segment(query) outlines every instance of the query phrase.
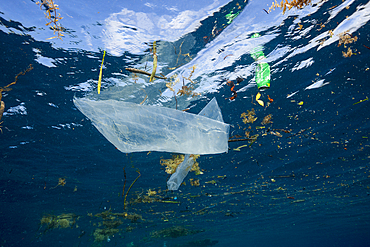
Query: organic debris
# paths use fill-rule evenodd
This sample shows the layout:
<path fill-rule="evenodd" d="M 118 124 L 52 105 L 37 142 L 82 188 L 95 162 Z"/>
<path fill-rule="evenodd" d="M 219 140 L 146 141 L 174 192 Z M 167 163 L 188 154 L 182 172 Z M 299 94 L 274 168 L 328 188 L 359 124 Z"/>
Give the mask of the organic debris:
<path fill-rule="evenodd" d="M 179 47 L 179 51 L 178 56 L 176 62 L 176 64 L 174 64 L 179 66 L 172 67 L 174 68 L 168 68 L 171 70 L 175 69 L 183 65 L 184 64 L 179 65 L 178 64 L 179 62 L 180 55 L 184 56 L 186 58 L 187 56 L 190 60 L 193 58 L 191 58 L 189 53 L 183 54 L 182 53 L 182 46 L 185 40 L 183 40 Z M 174 46 L 175 52 L 176 55 L 176 49 Z"/>
<path fill-rule="evenodd" d="M 108 210 L 94 215 L 94 217 L 99 217 L 103 219 L 104 221 L 111 220 L 118 220 L 117 217 L 123 217 L 123 219 L 127 219 L 131 220 L 132 223 L 139 221 L 137 220 L 142 220 L 142 216 L 138 214 L 134 213 L 125 213 L 127 212 L 121 213 L 112 213 L 111 210 Z M 89 216 L 92 216 L 92 214 L 89 214 Z"/>
<path fill-rule="evenodd" d="M 345 49 L 346 47 L 347 49 L 346 45 L 349 44 L 356 42 L 358 38 L 349 33 L 349 30 L 348 30 L 339 34 L 338 33 L 339 40 L 338 47 L 342 45 L 343 43 Z M 343 57 L 347 58 L 353 56 L 351 55 L 356 55 L 356 53 L 353 53 L 353 51 L 349 46 L 347 52 L 343 51 L 342 52 Z"/>
<path fill-rule="evenodd" d="M 58 184 L 54 187 L 50 188 L 50 189 L 54 189 L 59 186 L 64 186 L 66 183 L 65 179 L 66 180 L 65 178 L 59 178 Z"/>
<path fill-rule="evenodd" d="M 103 228 L 105 229 L 96 228 L 93 234 L 94 238 L 94 241 L 97 242 L 108 241 L 109 237 L 114 236 L 114 234 L 118 233 L 119 231 L 119 229 Z"/>
<path fill-rule="evenodd" d="M 166 86 L 169 90 L 173 92 L 176 103 L 176 110 L 177 108 L 177 99 L 176 95 L 182 96 L 186 95 L 187 96 L 192 95 L 192 97 L 195 97 L 200 95 L 200 93 L 195 93 L 193 92 L 194 88 L 192 85 L 190 86 L 185 85 L 184 80 L 184 79 L 189 80 L 192 84 L 196 84 L 195 83 L 191 78 L 191 77 L 195 70 L 196 66 L 195 65 L 191 67 L 188 69 L 192 68 L 192 71 L 191 71 L 189 76 L 187 77 L 183 76 L 183 86 L 177 92 L 176 94 L 176 90 L 174 88 L 174 87 L 180 80 L 177 74 L 172 75 L 169 79 L 169 80 L 166 84 Z"/>
<path fill-rule="evenodd" d="M 15 77 L 15 80 L 7 85 L 3 87 L 0 87 L 0 120 L 1 120 L 5 109 L 5 103 L 6 102 L 2 101 L 2 92 L 5 92 L 13 90 L 9 87 L 17 83 L 18 79 L 19 76 L 21 75 L 25 75 L 25 74 L 33 69 L 32 64 L 30 64 L 28 68 L 24 71 L 23 72 L 19 72 Z M 0 127 L 0 131 L 2 132 L 1 125 Z M 1 124 L 3 122 L 0 122 L 0 123 Z"/>
<path fill-rule="evenodd" d="M 174 155 L 173 154 L 172 159 L 161 159 L 160 162 L 161 165 L 166 167 L 165 170 L 165 171 L 167 174 L 171 174 L 175 173 L 177 168 L 184 160 L 185 155 Z M 201 155 L 190 155 L 190 157 L 193 157 L 194 161 L 194 163 L 190 171 L 194 171 L 196 175 L 199 175 L 204 173 L 201 171 L 200 170 L 199 163 L 195 160 Z"/>
<path fill-rule="evenodd" d="M 244 147 L 248 147 L 250 145 L 244 145 L 240 146 L 236 148 L 232 149 L 235 151 L 242 151 L 240 149 Z"/>
<path fill-rule="evenodd" d="M 177 93 L 180 97 L 181 96 L 185 95 L 188 96 L 192 94 L 192 97 L 195 97 L 200 95 L 200 93 L 193 93 L 194 87 L 192 86 L 186 86 L 183 80 L 183 85 L 181 89 L 180 90 L 179 89 Z"/>
<path fill-rule="evenodd" d="M 61 40 L 64 35 L 61 32 L 65 29 L 63 29 L 58 21 L 64 18 L 56 11 L 59 9 L 57 4 L 55 4 L 53 0 L 41 0 L 41 2 L 36 2 L 37 6 L 39 4 L 41 11 L 43 6 L 46 10 L 46 12 L 45 17 L 50 21 L 45 25 L 48 26 L 51 24 L 53 24 L 49 27 L 53 30 L 54 35 L 57 34 L 56 36 L 47 39 L 59 38 Z"/>
<path fill-rule="evenodd" d="M 272 8 L 274 11 L 276 7 L 280 8 L 283 10 L 283 14 L 285 13 L 287 9 L 289 10 L 294 7 L 297 9 L 301 9 L 305 6 L 310 4 L 311 2 L 311 0 L 291 0 L 290 2 L 287 0 L 284 1 L 284 0 L 281 1 L 280 4 L 275 0 L 275 2 L 273 2 L 268 12 L 271 12 Z"/>
<path fill-rule="evenodd" d="M 151 76 L 151 73 L 138 69 L 134 68 L 125 68 L 126 70 L 134 73 L 138 73 L 146 75 Z M 158 76 L 159 75 L 154 75 L 154 78 L 161 79 L 167 79 L 166 77 Z"/>
<path fill-rule="evenodd" d="M 152 231 L 149 235 L 153 238 L 175 238 L 184 236 L 191 235 L 201 232 L 205 231 L 203 230 L 190 230 L 182 226 L 174 226 L 172 227 L 157 231 Z"/>
<path fill-rule="evenodd" d="M 191 78 L 195 70 L 196 66 L 197 65 L 194 65 L 188 69 L 192 68 L 192 71 L 191 71 L 189 76 L 187 77 L 182 77 L 188 80 L 192 83 L 195 84 L 195 82 L 191 80 Z"/>
<path fill-rule="evenodd" d="M 274 100 L 271 98 L 269 97 L 271 96 L 267 95 L 269 102 L 270 103 L 272 103 Z"/>
<path fill-rule="evenodd" d="M 2 101 L 0 101 L 0 121 L 1 119 L 2 118 L 5 107 L 5 103 Z M 1 95 L 1 92 L 0 94 Z M 1 96 L 0 97 L 1 99 Z"/>
<path fill-rule="evenodd" d="M 237 92 L 234 90 L 235 86 L 235 85 L 232 81 L 227 81 L 227 85 L 228 85 L 232 88 L 230 89 L 233 94 L 233 96 L 228 99 L 233 100 L 237 97 Z"/>
<path fill-rule="evenodd" d="M 72 213 L 68 213 L 66 214 L 62 214 L 58 216 L 52 215 L 46 215 L 41 218 L 40 222 L 42 226 L 45 225 L 46 225 L 46 229 L 42 232 L 45 233 L 50 230 L 57 228 L 67 228 L 69 227 L 74 228 L 72 227 L 76 224 L 76 220 L 79 218 L 74 214 Z"/>
<path fill-rule="evenodd" d="M 281 137 L 283 136 L 279 133 L 281 132 L 275 131 L 269 131 L 270 134 L 280 137 Z"/>
<path fill-rule="evenodd" d="M 155 191 L 150 190 L 152 189 L 148 189 L 147 195 L 148 197 L 156 195 L 158 193 Z"/>
<path fill-rule="evenodd" d="M 123 220 L 127 219 L 131 220 L 131 223 L 135 223 L 139 220 L 142 220 L 142 216 L 138 214 L 134 213 L 112 213 L 111 210 L 107 210 L 97 214 L 93 215 L 90 213 L 87 215 L 91 217 L 101 218 L 103 222 L 98 222 L 98 227 L 100 228 L 95 229 L 93 235 L 95 239 L 95 242 L 109 241 L 109 238 L 120 232 L 120 229 L 116 229 L 123 224 Z M 125 229 L 130 228 L 128 229 L 133 229 L 133 226 L 129 226 Z M 96 225 L 95 222 L 94 225 Z"/>
<path fill-rule="evenodd" d="M 175 91 L 174 86 L 181 80 L 179 79 L 177 74 L 175 74 L 173 75 L 169 78 L 170 81 L 166 83 L 166 87 L 175 94 Z"/>
<path fill-rule="evenodd" d="M 354 36 L 348 33 L 350 31 L 348 30 L 344 32 L 343 32 L 339 34 L 338 33 L 339 39 L 338 47 L 342 45 L 343 43 L 345 48 L 346 48 L 346 45 L 357 41 L 357 36 Z"/>
<path fill-rule="evenodd" d="M 243 118 L 243 122 L 246 124 L 247 123 L 252 123 L 257 120 L 257 117 L 255 117 L 255 111 L 252 107 L 252 110 L 247 110 L 247 113 L 243 112 L 241 115 L 241 118 Z"/>
<path fill-rule="evenodd" d="M 271 121 L 272 117 L 272 114 L 268 114 L 270 115 L 265 116 L 261 123 L 263 125 L 269 124 L 274 122 Z"/>
<path fill-rule="evenodd" d="M 245 80 L 241 77 L 239 75 L 236 79 L 237 84 L 239 84 Z"/>
<path fill-rule="evenodd" d="M 153 44 L 153 69 L 150 77 L 149 82 L 151 82 L 154 80 L 155 72 L 156 74 L 157 62 L 156 46 L 156 41 L 154 41 Z"/>
<path fill-rule="evenodd" d="M 357 102 L 352 105 L 355 105 L 361 103 L 368 100 L 369 99 L 366 95 L 366 98 Z"/>
<path fill-rule="evenodd" d="M 347 58 L 352 56 L 353 55 L 355 54 L 353 53 L 351 48 L 348 48 L 347 52 L 342 51 L 342 53 L 343 57 Z"/>
<path fill-rule="evenodd" d="M 183 244 L 179 244 L 175 246 L 177 247 L 203 247 L 216 245 L 219 242 L 216 240 L 206 239 L 200 239 L 202 240 L 197 240 L 191 241 Z"/>
<path fill-rule="evenodd" d="M 225 56 L 224 59 L 224 60 L 229 56 L 233 56 L 233 54 L 229 54 Z"/>
<path fill-rule="evenodd" d="M 178 89 L 177 95 L 181 96 L 185 95 L 187 96 L 192 95 L 192 97 L 198 96 L 201 94 L 199 93 L 193 93 L 194 87 L 192 86 L 186 86 L 184 82 L 184 78 L 185 79 L 189 81 L 193 84 L 197 83 L 195 82 L 191 79 L 191 78 L 195 70 L 196 66 L 197 65 L 194 65 L 188 69 L 192 69 L 189 76 L 187 77 L 183 76 L 183 85 L 181 89 L 179 91 Z M 168 88 L 167 84 L 166 85 Z M 173 89 L 172 91 L 174 91 Z"/>
<path fill-rule="evenodd" d="M 192 93 L 193 87 L 190 87 L 183 85 L 181 89 L 176 93 L 180 96 L 186 95 L 187 96 L 188 96 Z"/>
<path fill-rule="evenodd" d="M 250 136 L 250 131 L 245 131 L 245 137 L 249 138 Z"/>
<path fill-rule="evenodd" d="M 156 191 L 149 189 L 146 194 L 145 191 L 144 191 L 140 193 L 136 193 L 136 198 L 130 200 L 130 204 L 135 205 L 133 204 L 144 203 L 163 202 L 163 195 L 161 194 L 161 190 Z"/>
<path fill-rule="evenodd" d="M 257 139 L 259 135 L 260 134 L 256 134 L 250 137 L 250 139 L 249 144 L 250 142 L 249 147 L 256 141 L 257 141 Z"/>
<path fill-rule="evenodd" d="M 175 173 L 176 170 L 178 165 L 184 160 L 184 155 L 174 155 L 173 154 L 172 159 L 162 159 L 161 158 L 160 163 L 162 166 L 166 166 L 165 171 L 167 174 L 171 174 Z"/>
<path fill-rule="evenodd" d="M 200 186 L 200 184 L 199 179 L 195 179 L 195 180 L 191 178 L 192 179 L 189 179 L 191 186 L 196 186 L 194 187 Z"/>
<path fill-rule="evenodd" d="M 137 170 L 138 174 L 139 174 L 137 178 L 133 181 L 126 193 L 125 197 L 124 198 L 124 210 L 126 207 L 126 202 L 127 196 L 130 190 L 134 184 L 138 179 L 141 175 L 139 170 Z M 122 195 L 124 194 L 124 188 L 123 186 L 123 190 Z M 125 187 L 126 180 L 124 183 L 124 185 Z"/>

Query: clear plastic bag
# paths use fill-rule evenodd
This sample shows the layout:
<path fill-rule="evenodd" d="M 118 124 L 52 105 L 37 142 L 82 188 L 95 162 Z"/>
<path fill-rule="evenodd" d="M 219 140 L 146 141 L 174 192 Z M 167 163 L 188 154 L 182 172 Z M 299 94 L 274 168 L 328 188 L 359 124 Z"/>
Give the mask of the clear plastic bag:
<path fill-rule="evenodd" d="M 155 106 L 141 105 L 122 101 L 112 100 L 94 100 L 86 98 L 74 98 L 74 104 L 84 115 L 88 117 L 103 136 L 121 151 L 125 153 L 147 151 L 152 151 L 171 152 L 189 154 L 212 154 L 228 152 L 229 125 L 223 122 L 221 111 L 215 98 L 197 115 L 169 108 Z"/>

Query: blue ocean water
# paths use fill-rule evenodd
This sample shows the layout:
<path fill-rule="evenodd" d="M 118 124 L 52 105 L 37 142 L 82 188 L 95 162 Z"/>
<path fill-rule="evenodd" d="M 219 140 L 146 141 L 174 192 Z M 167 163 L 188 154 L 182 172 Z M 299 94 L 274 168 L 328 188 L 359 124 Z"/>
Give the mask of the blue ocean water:
<path fill-rule="evenodd" d="M 269 11 L 270 1 L 221 1 L 134 1 L 127 3 L 116 1 L 93 3 L 82 1 L 69 2 L 55 1 L 62 19 L 58 21 L 63 28 L 62 39 L 47 39 L 54 36 L 45 17 L 46 7 L 37 5 L 35 1 L 14 1 L 0 4 L 1 64 L 1 93 L 5 108 L 1 119 L 0 148 L 1 229 L 0 242 L 2 246 L 269 246 L 370 246 L 369 104 L 370 42 L 369 30 L 370 2 L 350 0 L 315 1 L 301 9 L 292 8 L 284 13 L 280 8 Z M 166 182 L 169 177 L 159 160 L 172 158 L 172 153 L 122 153 L 103 137 L 92 124 L 73 104 L 73 97 L 98 97 L 96 92 L 103 49 L 107 52 L 104 62 L 101 98 L 112 98 L 139 103 L 184 109 L 196 114 L 215 96 L 220 106 L 224 121 L 230 125 L 230 137 L 259 134 L 255 142 L 229 142 L 229 153 L 200 156 L 197 160 L 203 174 L 190 173 L 178 191 L 166 192 Z M 149 43 L 157 41 L 158 71 L 167 76 L 191 77 L 195 84 L 186 81 L 200 96 L 193 97 L 179 96 L 175 99 L 163 79 L 148 83 L 148 76 L 130 73 L 124 69 L 130 66 L 151 72 L 153 59 Z M 257 88 L 255 81 L 256 63 L 250 55 L 255 47 L 261 47 L 271 68 L 271 87 L 261 93 L 263 107 L 256 102 Z M 253 110 L 257 119 L 252 123 L 244 123 L 241 115 Z M 236 99 L 230 100 L 233 94 L 227 80 L 235 82 Z M 131 187 L 124 205 L 123 186 L 126 193 L 140 171 L 141 175 Z M 338 45 L 341 36 L 353 39 L 352 43 Z M 191 186 L 190 179 L 199 180 L 199 186 Z M 353 56 L 343 57 L 350 47 Z M 260 38 L 250 39 L 254 33 L 260 33 Z M 271 114 L 268 124 L 260 123 Z M 182 85 L 182 80 L 173 87 L 178 90 Z M 68 221 L 67 228 L 60 223 Z"/>

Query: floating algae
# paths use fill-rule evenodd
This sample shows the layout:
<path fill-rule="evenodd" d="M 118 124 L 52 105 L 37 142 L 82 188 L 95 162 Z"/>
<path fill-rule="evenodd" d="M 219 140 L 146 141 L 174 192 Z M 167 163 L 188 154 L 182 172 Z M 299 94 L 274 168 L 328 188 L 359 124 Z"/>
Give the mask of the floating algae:
<path fill-rule="evenodd" d="M 161 159 L 160 161 L 161 165 L 166 167 L 165 170 L 165 171 L 167 174 L 171 174 L 175 173 L 178 166 L 184 161 L 185 155 L 173 155 L 171 159 Z M 193 157 L 194 161 L 190 171 L 194 171 L 196 175 L 202 174 L 202 172 L 200 170 L 199 163 L 195 160 L 201 155 L 190 155 L 190 157 Z"/>
<path fill-rule="evenodd" d="M 175 238 L 183 236 L 192 235 L 204 231 L 202 230 L 191 230 L 186 228 L 182 226 L 174 226 L 172 227 L 167 228 L 157 231 L 152 231 L 150 235 L 151 235 L 152 238 Z"/>
<path fill-rule="evenodd" d="M 57 216 L 53 215 L 45 215 L 41 218 L 40 222 L 42 226 L 45 225 L 46 225 L 46 227 L 44 231 L 44 233 L 50 230 L 58 228 L 71 228 L 76 225 L 76 221 L 78 218 L 75 214 L 71 213 L 66 213 L 68 214 L 62 214 Z"/>
<path fill-rule="evenodd" d="M 108 240 L 110 236 L 115 236 L 113 235 L 119 232 L 119 229 L 115 229 L 105 228 L 104 229 L 96 228 L 93 234 L 95 240 L 93 241 L 98 242 L 100 242 Z"/>
<path fill-rule="evenodd" d="M 132 223 L 136 223 L 137 221 L 142 219 L 142 216 L 138 214 L 132 213 L 114 213 L 109 210 L 102 212 L 94 215 L 94 216 L 91 214 L 87 214 L 91 217 L 101 218 L 103 222 L 99 222 L 98 225 L 99 228 L 95 229 L 93 233 L 95 243 L 96 242 L 100 242 L 109 240 L 109 238 L 120 232 L 120 229 L 116 229 L 123 224 L 123 220 L 127 219 L 132 221 L 130 222 Z"/>

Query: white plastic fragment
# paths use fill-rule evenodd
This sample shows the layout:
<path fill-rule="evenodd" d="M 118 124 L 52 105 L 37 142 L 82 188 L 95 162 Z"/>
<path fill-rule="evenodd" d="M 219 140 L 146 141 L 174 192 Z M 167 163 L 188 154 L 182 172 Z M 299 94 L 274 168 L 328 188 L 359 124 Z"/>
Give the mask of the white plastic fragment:
<path fill-rule="evenodd" d="M 305 88 L 305 90 L 310 89 L 315 89 L 326 85 L 330 83 L 328 82 L 324 83 L 324 79 L 320 80 L 316 82 Z"/>

